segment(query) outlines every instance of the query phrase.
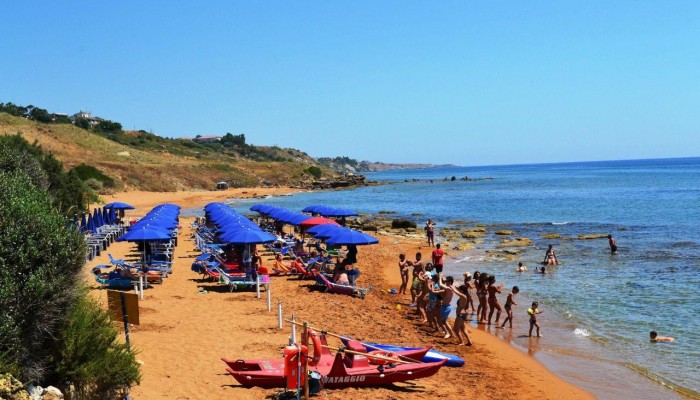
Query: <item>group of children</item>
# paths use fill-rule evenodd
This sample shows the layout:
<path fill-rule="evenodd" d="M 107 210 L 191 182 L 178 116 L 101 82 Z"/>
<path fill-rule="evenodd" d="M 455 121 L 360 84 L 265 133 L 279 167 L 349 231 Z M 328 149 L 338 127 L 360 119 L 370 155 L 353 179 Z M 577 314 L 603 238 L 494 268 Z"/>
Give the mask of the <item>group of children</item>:
<path fill-rule="evenodd" d="M 508 324 L 512 329 L 513 319 L 513 307 L 517 305 L 515 299 L 520 289 L 515 285 L 508 295 L 503 308 L 498 301 L 497 294 L 502 292 L 504 284 L 496 285 L 496 276 L 476 271 L 473 276 L 466 271 L 462 285 L 455 285 L 453 276 L 443 276 L 441 265 L 437 268 L 431 263 L 423 264 L 422 254 L 417 252 L 414 261 L 408 260 L 404 254 L 399 254 L 399 268 L 402 280 L 398 294 L 406 294 L 410 276 L 412 276 L 410 288 L 411 306 L 416 308 L 416 312 L 421 318 L 421 323 L 426 323 L 432 328 L 432 332 L 442 331 L 445 339 L 455 337 L 460 345 L 472 346 L 472 342 L 466 327 L 467 313 L 475 312 L 479 322 L 491 325 L 495 313 L 495 326 L 502 329 Z M 536 301 L 527 311 L 530 318 L 530 337 L 535 327 L 537 337 L 541 336 L 537 315 L 542 313 Z M 453 326 L 448 325 L 447 320 L 452 310 L 452 300 L 454 296 L 458 297 L 456 305 L 456 316 Z M 500 318 L 504 309 L 506 316 L 499 327 Z M 475 306 L 472 290 L 475 290 L 478 306 Z"/>

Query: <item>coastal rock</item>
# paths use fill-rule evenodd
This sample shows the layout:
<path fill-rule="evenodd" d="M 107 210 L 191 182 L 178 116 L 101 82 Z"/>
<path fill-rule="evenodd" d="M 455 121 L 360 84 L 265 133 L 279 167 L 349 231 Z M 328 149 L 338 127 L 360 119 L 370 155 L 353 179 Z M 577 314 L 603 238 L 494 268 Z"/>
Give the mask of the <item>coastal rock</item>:
<path fill-rule="evenodd" d="M 393 219 L 391 223 L 391 227 L 395 229 L 400 228 L 404 229 L 408 229 L 411 228 L 415 230 L 416 226 L 416 223 L 412 221 L 405 219 Z"/>
<path fill-rule="evenodd" d="M 607 238 L 608 234 L 579 234 L 577 238 L 578 240 L 582 240 L 599 239 Z"/>
<path fill-rule="evenodd" d="M 42 400 L 60 400 L 64 399 L 64 396 L 60 390 L 52 386 L 48 386 L 44 391 L 43 395 Z"/>
<path fill-rule="evenodd" d="M 452 247 L 453 250 L 462 252 L 471 250 L 474 247 L 475 243 L 469 242 L 461 242 L 463 243 L 459 243 Z"/>
<path fill-rule="evenodd" d="M 466 239 L 476 239 L 483 238 L 486 234 L 485 230 L 481 231 L 482 230 L 470 230 L 462 232 L 461 236 Z"/>
<path fill-rule="evenodd" d="M 29 393 L 23 388 L 23 384 L 18 380 L 11 375 L 6 373 L 7 374 L 0 374 L 0 399 L 17 400 L 31 400 Z"/>
<path fill-rule="evenodd" d="M 562 235 L 560 234 L 552 233 L 550 234 L 546 234 L 541 237 L 544 239 L 562 239 Z"/>
<path fill-rule="evenodd" d="M 516 238 L 514 239 L 506 239 L 501 242 L 498 246 L 499 247 L 526 247 L 531 245 L 532 241 L 528 238 Z"/>
<path fill-rule="evenodd" d="M 26 389 L 29 395 L 32 400 L 41 400 L 41 398 L 44 392 L 44 388 L 40 386 L 35 386 L 31 384 L 27 385 Z"/>
<path fill-rule="evenodd" d="M 510 235 L 514 235 L 514 232 L 511 230 L 499 230 L 494 233 L 497 235 L 507 236 Z"/>

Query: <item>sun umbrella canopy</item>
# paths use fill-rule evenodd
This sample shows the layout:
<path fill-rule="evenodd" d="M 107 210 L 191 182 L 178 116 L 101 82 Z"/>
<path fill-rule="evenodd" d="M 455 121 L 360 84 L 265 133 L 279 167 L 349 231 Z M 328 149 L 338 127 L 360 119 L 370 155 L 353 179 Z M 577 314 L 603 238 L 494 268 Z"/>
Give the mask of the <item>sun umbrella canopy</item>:
<path fill-rule="evenodd" d="M 345 228 L 346 229 L 338 230 L 331 235 L 325 242 L 330 245 L 364 245 L 375 244 L 379 242 L 376 238 L 365 233 Z"/>
<path fill-rule="evenodd" d="M 169 231 L 161 229 L 154 227 L 148 227 L 136 228 L 132 227 L 128 232 L 117 239 L 117 241 L 130 241 L 128 242 L 142 241 L 168 240 L 172 239 L 172 235 Z"/>
<path fill-rule="evenodd" d="M 321 213 L 326 216 L 337 217 L 341 217 L 354 216 L 358 215 L 357 213 L 351 210 L 342 208 L 334 208 Z"/>
<path fill-rule="evenodd" d="M 121 202 L 113 202 L 105 205 L 104 208 L 111 208 L 117 210 L 131 210 L 136 208 L 128 204 Z"/>
<path fill-rule="evenodd" d="M 246 230 L 241 230 L 221 235 L 220 239 L 227 243 L 234 244 L 253 244 L 268 243 L 274 241 L 277 237 L 259 230 L 248 229 Z"/>
<path fill-rule="evenodd" d="M 303 227 L 311 227 L 319 225 L 329 224 L 334 225 L 338 225 L 338 223 L 332 220 L 322 217 L 311 217 L 303 221 L 300 225 Z"/>
<path fill-rule="evenodd" d="M 318 225 L 308 230 L 307 233 L 313 234 L 315 238 L 320 239 L 325 239 L 329 238 L 334 235 L 337 230 L 347 229 L 337 225 L 327 224 L 322 225 Z"/>

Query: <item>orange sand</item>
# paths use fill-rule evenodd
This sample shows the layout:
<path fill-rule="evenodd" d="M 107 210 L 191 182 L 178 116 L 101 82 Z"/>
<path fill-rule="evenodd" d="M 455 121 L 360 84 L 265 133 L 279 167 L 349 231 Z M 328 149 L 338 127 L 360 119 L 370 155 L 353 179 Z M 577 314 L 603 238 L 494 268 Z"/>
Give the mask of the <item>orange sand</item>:
<path fill-rule="evenodd" d="M 191 239 L 190 218 L 181 218 L 182 229 L 175 257 L 174 272 L 164 283 L 149 290 L 140 305 L 141 325 L 132 329 L 131 345 L 139 351 L 137 358 L 142 362 L 143 383 L 132 390 L 133 399 L 262 399 L 276 391 L 257 388 L 247 389 L 225 374 L 224 365 L 218 358 L 257 358 L 278 356 L 290 333 L 289 325 L 278 331 L 275 304 L 281 299 L 286 319 L 293 312 L 297 319 L 328 330 L 380 342 L 414 345 L 433 344 L 440 350 L 461 355 L 468 362 L 463 368 L 444 368 L 431 378 L 379 388 L 325 390 L 324 399 L 439 399 L 449 400 L 502 398 L 507 399 L 592 399 L 591 395 L 557 377 L 528 355 L 512 347 L 493 334 L 477 329 L 471 331 L 474 347 L 458 346 L 451 341 L 427 334 L 414 319 L 406 296 L 388 295 L 387 288 L 398 288 L 400 282 L 396 262 L 398 253 L 412 254 L 419 250 L 429 254 L 428 248 L 420 249 L 422 242 L 380 236 L 380 246 L 360 247 L 358 258 L 362 274 L 358 281 L 361 286 L 375 285 L 365 299 L 308 291 L 312 282 L 283 277 L 272 277 L 273 311 L 267 312 L 265 298 L 257 299 L 254 292 L 228 293 L 226 288 L 202 279 L 189 268 L 197 254 Z M 290 193 L 291 189 L 238 189 L 221 192 L 146 193 L 142 192 L 123 193 L 104 201 L 124 201 L 140 208 L 133 213 L 140 216 L 157 203 L 170 202 L 186 207 L 202 206 L 208 202 L 244 195 Z M 134 245 L 127 243 L 115 243 L 107 250 L 118 258 L 138 258 Z M 93 280 L 87 277 L 95 289 L 92 293 L 106 303 L 106 292 L 98 289 Z M 107 263 L 107 252 L 86 267 L 86 271 L 96 264 Z M 204 288 L 208 293 L 198 294 Z"/>

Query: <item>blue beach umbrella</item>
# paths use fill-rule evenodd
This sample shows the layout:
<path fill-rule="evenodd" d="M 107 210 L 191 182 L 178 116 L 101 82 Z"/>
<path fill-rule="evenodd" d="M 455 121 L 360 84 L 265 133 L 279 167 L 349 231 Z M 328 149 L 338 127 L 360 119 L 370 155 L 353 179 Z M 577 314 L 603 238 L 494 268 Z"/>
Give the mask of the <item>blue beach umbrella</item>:
<path fill-rule="evenodd" d="M 354 216 L 358 215 L 357 213 L 351 210 L 342 208 L 336 208 L 325 212 L 326 217 L 327 216 L 336 217 L 341 217 Z"/>
<path fill-rule="evenodd" d="M 96 234 L 96 229 L 95 224 L 93 220 L 92 214 L 88 214 L 87 222 L 86 227 L 86 231 L 88 231 L 94 234 L 95 232 Z"/>
<path fill-rule="evenodd" d="M 87 230 L 87 225 L 86 214 L 83 212 L 81 216 L 80 229 L 81 232 L 85 232 L 86 228 Z"/>
<path fill-rule="evenodd" d="M 276 236 L 267 233 L 260 230 L 246 229 L 224 234 L 220 237 L 224 242 L 232 244 L 243 244 L 241 245 L 255 244 L 268 243 L 276 240 Z"/>
<path fill-rule="evenodd" d="M 121 202 L 113 202 L 105 205 L 104 207 L 109 209 L 122 210 L 132 210 L 136 208 L 128 204 Z"/>
<path fill-rule="evenodd" d="M 166 230 L 154 227 L 148 226 L 141 227 L 133 227 L 126 233 L 117 239 L 117 241 L 127 241 L 131 242 L 146 241 L 169 240 L 172 238 L 172 233 Z"/>
<path fill-rule="evenodd" d="M 111 223 L 113 224 L 117 224 L 117 222 L 116 213 L 114 208 L 110 208 L 109 211 L 109 218 Z"/>
<path fill-rule="evenodd" d="M 340 230 L 347 229 L 340 226 L 329 224 L 322 225 L 318 225 L 308 230 L 307 233 L 313 234 L 315 238 L 320 239 L 326 239 L 331 237 L 338 233 Z"/>
<path fill-rule="evenodd" d="M 338 230 L 333 233 L 326 241 L 327 244 L 332 245 L 364 245 L 377 244 L 379 240 L 365 233 L 346 228 L 341 229 L 343 230 Z"/>

